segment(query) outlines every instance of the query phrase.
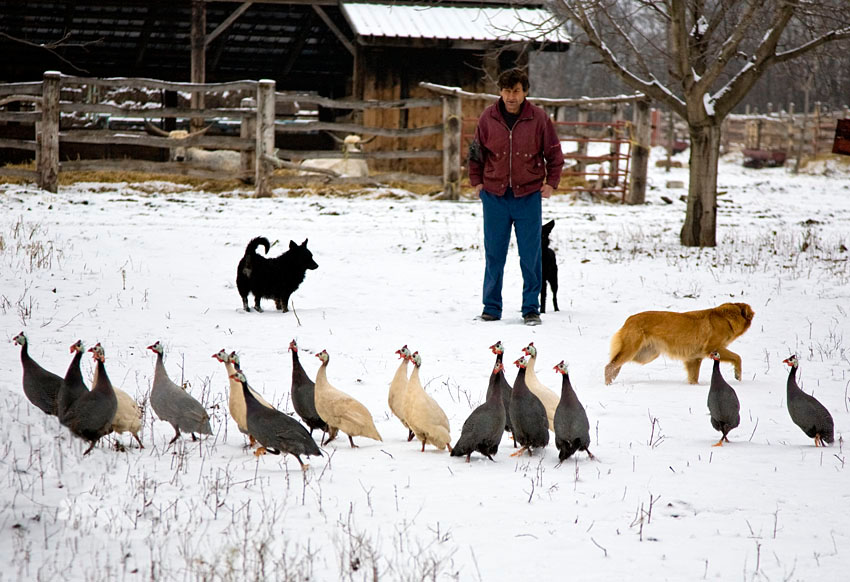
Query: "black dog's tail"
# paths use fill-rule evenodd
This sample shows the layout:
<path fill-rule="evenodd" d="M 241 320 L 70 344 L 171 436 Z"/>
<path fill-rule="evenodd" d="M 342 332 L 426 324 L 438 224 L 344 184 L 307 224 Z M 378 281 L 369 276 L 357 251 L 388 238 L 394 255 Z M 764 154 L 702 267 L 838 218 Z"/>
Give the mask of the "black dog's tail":
<path fill-rule="evenodd" d="M 264 237 L 256 237 L 249 242 L 244 253 L 246 257 L 256 254 L 257 249 L 260 245 L 264 247 L 264 254 L 268 253 L 271 245 L 269 241 Z"/>

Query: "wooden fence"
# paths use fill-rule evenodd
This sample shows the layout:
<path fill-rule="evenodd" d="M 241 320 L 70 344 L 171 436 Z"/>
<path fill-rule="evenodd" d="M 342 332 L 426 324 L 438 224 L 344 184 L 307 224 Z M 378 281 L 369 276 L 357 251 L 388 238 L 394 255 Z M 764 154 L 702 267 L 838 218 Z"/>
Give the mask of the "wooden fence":
<path fill-rule="evenodd" d="M 46 72 L 41 82 L 0 84 L 0 123 L 34 126 L 33 138 L 0 137 L 0 147 L 34 152 L 37 170 L 0 167 L 0 175 L 21 177 L 35 181 L 45 190 L 56 192 L 60 171 L 134 171 L 180 175 L 213 179 L 240 179 L 254 184 L 256 197 L 268 196 L 276 185 L 334 181 L 375 185 L 392 181 L 408 181 L 442 186 L 444 199 L 458 199 L 461 187 L 463 159 L 461 105 L 462 98 L 496 100 L 497 95 L 467 93 L 457 88 L 421 84 L 439 96 L 432 99 L 419 98 L 390 101 L 359 101 L 327 99 L 313 94 L 276 93 L 273 80 L 220 83 L 183 83 L 133 78 L 86 78 Z M 622 187 L 624 201 L 641 204 L 645 196 L 649 127 L 649 107 L 642 95 L 607 99 L 532 99 L 548 109 L 627 103 L 635 105 L 633 123 L 619 123 L 620 136 L 613 143 L 609 162 L 621 159 L 620 145 L 625 141 L 629 149 L 624 158 L 632 161 L 631 170 L 612 164 L 608 182 L 630 178 L 628 189 Z M 60 159 L 60 144 L 126 145 L 169 150 L 177 146 L 241 152 L 239 170 L 204 168 L 177 161 L 158 162 L 135 159 Z M 442 108 L 442 124 L 411 128 L 370 127 L 362 124 L 286 119 L 275 112 L 295 104 L 358 112 L 372 109 Z M 442 149 L 407 149 L 354 152 L 286 148 L 287 137 L 296 134 L 315 134 L 322 131 L 407 139 L 442 134 Z M 436 159 L 442 162 L 442 176 L 394 172 L 360 177 L 342 177 L 326 170 L 305 175 L 297 162 L 307 158 L 344 158 L 367 159 Z M 210 95 L 232 92 L 250 96 L 242 99 L 239 107 L 196 107 L 168 104 L 102 102 L 96 96 L 115 88 L 186 93 L 192 102 L 211 103 Z M 143 131 L 144 121 L 188 119 L 196 130 L 207 123 L 239 125 L 239 135 L 208 135 L 197 132 L 181 141 Z M 77 123 L 79 119 L 100 118 L 127 119 L 127 127 L 120 129 Z M 273 172 L 281 167 L 299 171 L 288 175 Z M 583 169 L 591 160 L 576 160 Z"/>

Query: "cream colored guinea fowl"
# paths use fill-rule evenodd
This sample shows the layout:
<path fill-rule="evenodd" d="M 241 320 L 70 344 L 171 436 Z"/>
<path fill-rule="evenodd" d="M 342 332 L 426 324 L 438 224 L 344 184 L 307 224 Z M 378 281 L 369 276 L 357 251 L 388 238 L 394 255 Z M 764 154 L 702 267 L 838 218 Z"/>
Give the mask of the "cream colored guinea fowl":
<path fill-rule="evenodd" d="M 354 398 L 331 385 L 327 378 L 327 369 L 329 358 L 328 351 L 324 350 L 316 355 L 322 363 L 316 375 L 315 386 L 315 403 L 317 412 L 327 423 L 330 431 L 328 438 L 322 444 L 326 444 L 334 439 L 338 430 L 347 434 L 352 448 L 358 447 L 353 442 L 353 436 L 364 436 L 379 441 L 383 441 L 376 428 L 371 414 L 365 406 Z"/>
<path fill-rule="evenodd" d="M 388 398 L 388 403 L 392 412 L 402 423 L 409 431 L 408 438 L 408 442 L 414 438 L 414 434 L 408 425 L 404 417 L 404 408 L 407 391 L 408 377 L 407 372 L 411 354 L 406 344 L 396 352 L 402 360 L 394 375 L 389 387 Z"/>
<path fill-rule="evenodd" d="M 554 422 L 555 413 L 560 400 L 560 396 L 544 385 L 537 377 L 534 368 L 536 361 L 537 351 L 532 342 L 522 350 L 528 358 L 526 366 L 525 382 L 529 389 L 542 403 L 546 411 L 548 422 L 549 430 L 555 433 Z"/>
<path fill-rule="evenodd" d="M 253 447 L 255 443 L 255 439 L 249 432 L 247 427 L 246 410 L 246 404 L 243 392 L 242 383 L 235 379 L 234 375 L 238 370 L 239 359 L 235 352 L 228 353 L 223 349 L 211 356 L 220 362 L 224 363 L 229 381 L 229 392 L 228 405 L 231 416 L 236 423 L 240 432 L 248 436 L 249 440 L 249 446 Z M 275 408 L 270 404 L 258 393 L 249 387 L 249 389 L 256 399 L 262 406 L 273 409 Z"/>
<path fill-rule="evenodd" d="M 411 357 L 414 368 L 408 381 L 404 410 L 404 416 L 410 428 L 423 445 L 420 451 L 424 452 L 425 444 L 430 444 L 441 450 L 447 449 L 451 452 L 450 443 L 451 439 L 449 422 L 445 413 L 433 398 L 427 394 L 422 386 L 420 378 L 421 357 L 417 351 Z"/>
<path fill-rule="evenodd" d="M 117 408 L 114 416 L 112 420 L 111 431 L 119 434 L 130 432 L 138 443 L 141 449 L 145 448 L 139 436 L 141 429 L 141 411 L 136 401 L 127 393 L 113 386 L 112 387 L 117 400 Z M 93 353 L 93 359 L 98 362 L 105 365 L 105 349 L 98 343 L 87 351 Z M 99 371 L 102 366 L 96 365 L 92 383 L 95 386 L 98 382 Z"/>

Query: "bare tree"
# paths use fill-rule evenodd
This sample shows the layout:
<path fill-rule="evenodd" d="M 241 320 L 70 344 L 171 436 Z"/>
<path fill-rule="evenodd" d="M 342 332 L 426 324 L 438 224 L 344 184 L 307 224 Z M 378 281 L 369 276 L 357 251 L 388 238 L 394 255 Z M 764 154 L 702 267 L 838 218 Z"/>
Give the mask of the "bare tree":
<path fill-rule="evenodd" d="M 850 14 L 845 0 L 549 0 L 550 11 L 574 24 L 584 41 L 598 53 L 602 62 L 625 84 L 668 106 L 688 123 L 690 137 L 690 179 L 686 218 L 680 237 L 684 246 L 716 246 L 716 191 L 721 125 L 724 119 L 770 67 L 818 50 L 828 43 L 850 39 Z"/>

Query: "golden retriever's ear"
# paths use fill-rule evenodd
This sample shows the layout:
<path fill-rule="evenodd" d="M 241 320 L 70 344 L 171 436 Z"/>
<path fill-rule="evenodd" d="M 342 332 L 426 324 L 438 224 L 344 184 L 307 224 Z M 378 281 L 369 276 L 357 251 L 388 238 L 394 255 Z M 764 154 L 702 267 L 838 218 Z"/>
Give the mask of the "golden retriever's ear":
<path fill-rule="evenodd" d="M 736 304 L 740 307 L 742 317 L 747 321 L 751 321 L 754 316 L 754 312 L 749 304 L 743 303 Z"/>

